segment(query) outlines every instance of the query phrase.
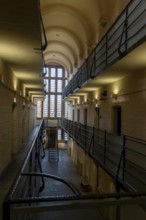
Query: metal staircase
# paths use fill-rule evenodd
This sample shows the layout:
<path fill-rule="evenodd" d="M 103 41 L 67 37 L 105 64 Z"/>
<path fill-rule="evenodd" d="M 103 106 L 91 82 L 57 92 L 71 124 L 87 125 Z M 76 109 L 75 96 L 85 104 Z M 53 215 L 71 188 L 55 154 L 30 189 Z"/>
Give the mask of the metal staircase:
<path fill-rule="evenodd" d="M 49 128 L 48 131 L 48 161 L 57 162 L 59 161 L 59 154 L 58 147 L 57 132 L 57 128 Z"/>

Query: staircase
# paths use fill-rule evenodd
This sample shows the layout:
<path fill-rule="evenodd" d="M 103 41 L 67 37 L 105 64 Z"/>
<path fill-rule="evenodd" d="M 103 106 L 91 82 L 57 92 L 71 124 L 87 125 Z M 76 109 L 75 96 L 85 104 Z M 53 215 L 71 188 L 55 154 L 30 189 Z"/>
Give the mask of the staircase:
<path fill-rule="evenodd" d="M 57 128 L 49 128 L 48 131 L 48 161 L 57 162 L 59 161 L 58 144 L 57 135 Z"/>

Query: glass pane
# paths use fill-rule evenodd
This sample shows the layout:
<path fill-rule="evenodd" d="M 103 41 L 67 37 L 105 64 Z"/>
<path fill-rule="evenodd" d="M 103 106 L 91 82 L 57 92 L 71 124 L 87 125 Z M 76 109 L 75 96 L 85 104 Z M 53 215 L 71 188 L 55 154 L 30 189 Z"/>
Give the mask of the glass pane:
<path fill-rule="evenodd" d="M 62 90 L 62 80 L 57 80 L 57 92 L 60 92 L 61 94 Z"/>
<path fill-rule="evenodd" d="M 37 118 L 41 118 L 42 112 L 42 101 L 41 100 L 37 100 L 37 104 L 36 102 L 37 106 Z"/>
<path fill-rule="evenodd" d="M 68 76 L 68 74 L 66 70 L 65 72 L 65 78 L 69 77 Z"/>
<path fill-rule="evenodd" d="M 49 80 L 47 78 L 45 82 L 46 82 L 46 86 L 45 89 L 46 87 L 46 92 L 48 92 L 49 86 Z"/>
<path fill-rule="evenodd" d="M 68 112 L 68 106 L 67 102 L 65 102 L 65 106 L 64 117 L 67 118 Z"/>
<path fill-rule="evenodd" d="M 50 92 L 55 92 L 55 81 L 56 80 L 52 79 L 50 81 Z"/>
<path fill-rule="evenodd" d="M 43 117 L 48 117 L 48 96 L 47 94 L 43 103 Z"/>
<path fill-rule="evenodd" d="M 58 140 L 59 140 L 63 139 L 61 137 L 61 132 L 62 134 L 61 129 L 58 129 Z"/>
<path fill-rule="evenodd" d="M 57 117 L 61 117 L 62 111 L 62 96 L 61 95 L 57 95 Z"/>
<path fill-rule="evenodd" d="M 57 72 L 57 76 L 62 78 L 63 76 L 63 69 L 62 68 L 58 68 Z"/>
<path fill-rule="evenodd" d="M 49 69 L 47 68 L 43 68 L 43 71 L 45 75 L 45 77 L 48 77 L 49 75 Z"/>
<path fill-rule="evenodd" d="M 50 117 L 55 117 L 55 95 L 50 95 Z"/>
<path fill-rule="evenodd" d="M 68 82 L 68 80 L 65 80 L 65 86 L 67 86 Z"/>
<path fill-rule="evenodd" d="M 64 140 L 67 141 L 68 139 L 68 135 L 65 131 L 64 133 Z"/>
<path fill-rule="evenodd" d="M 56 77 L 56 69 L 55 68 L 51 68 L 50 71 L 50 77 Z"/>

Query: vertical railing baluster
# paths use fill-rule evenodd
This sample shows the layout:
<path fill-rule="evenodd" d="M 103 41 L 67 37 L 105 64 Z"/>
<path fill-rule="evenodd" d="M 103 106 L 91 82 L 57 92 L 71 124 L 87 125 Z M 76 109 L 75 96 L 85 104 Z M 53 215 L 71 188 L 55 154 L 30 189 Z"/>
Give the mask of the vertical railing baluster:
<path fill-rule="evenodd" d="M 106 64 L 107 67 L 108 63 L 108 32 L 105 37 L 106 39 L 106 56 L 105 54 L 106 58 L 105 60 Z"/>
<path fill-rule="evenodd" d="M 3 214 L 2 219 L 5 220 L 10 220 L 11 219 L 10 216 L 11 215 L 10 208 L 11 202 L 10 204 L 9 200 L 5 200 L 3 204 Z"/>
<path fill-rule="evenodd" d="M 105 129 L 104 134 L 104 165 L 106 162 L 106 142 L 107 140 L 106 139 L 107 133 Z"/>
<path fill-rule="evenodd" d="M 31 191 L 32 179 L 31 175 L 29 178 L 29 184 L 28 189 L 29 187 L 28 192 L 30 198 L 32 193 Z M 33 172 L 32 169 L 32 153 L 31 151 L 29 162 L 29 172 Z"/>
<path fill-rule="evenodd" d="M 125 162 L 126 150 L 126 137 L 124 134 L 123 141 L 123 173 L 122 178 L 124 183 L 125 177 L 125 164 L 126 160 Z"/>
<path fill-rule="evenodd" d="M 92 153 L 94 151 L 94 147 L 95 135 L 95 128 L 93 126 L 93 135 L 92 133 L 93 137 L 93 142 L 92 149 Z"/>

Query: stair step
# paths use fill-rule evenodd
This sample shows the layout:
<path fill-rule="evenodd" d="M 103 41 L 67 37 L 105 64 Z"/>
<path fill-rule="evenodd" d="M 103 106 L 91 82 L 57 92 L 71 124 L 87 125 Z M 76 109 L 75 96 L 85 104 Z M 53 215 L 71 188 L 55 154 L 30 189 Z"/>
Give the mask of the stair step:
<path fill-rule="evenodd" d="M 50 129 L 48 133 L 48 160 L 51 161 L 57 161 L 59 160 L 58 149 L 57 134 L 57 129 Z"/>

